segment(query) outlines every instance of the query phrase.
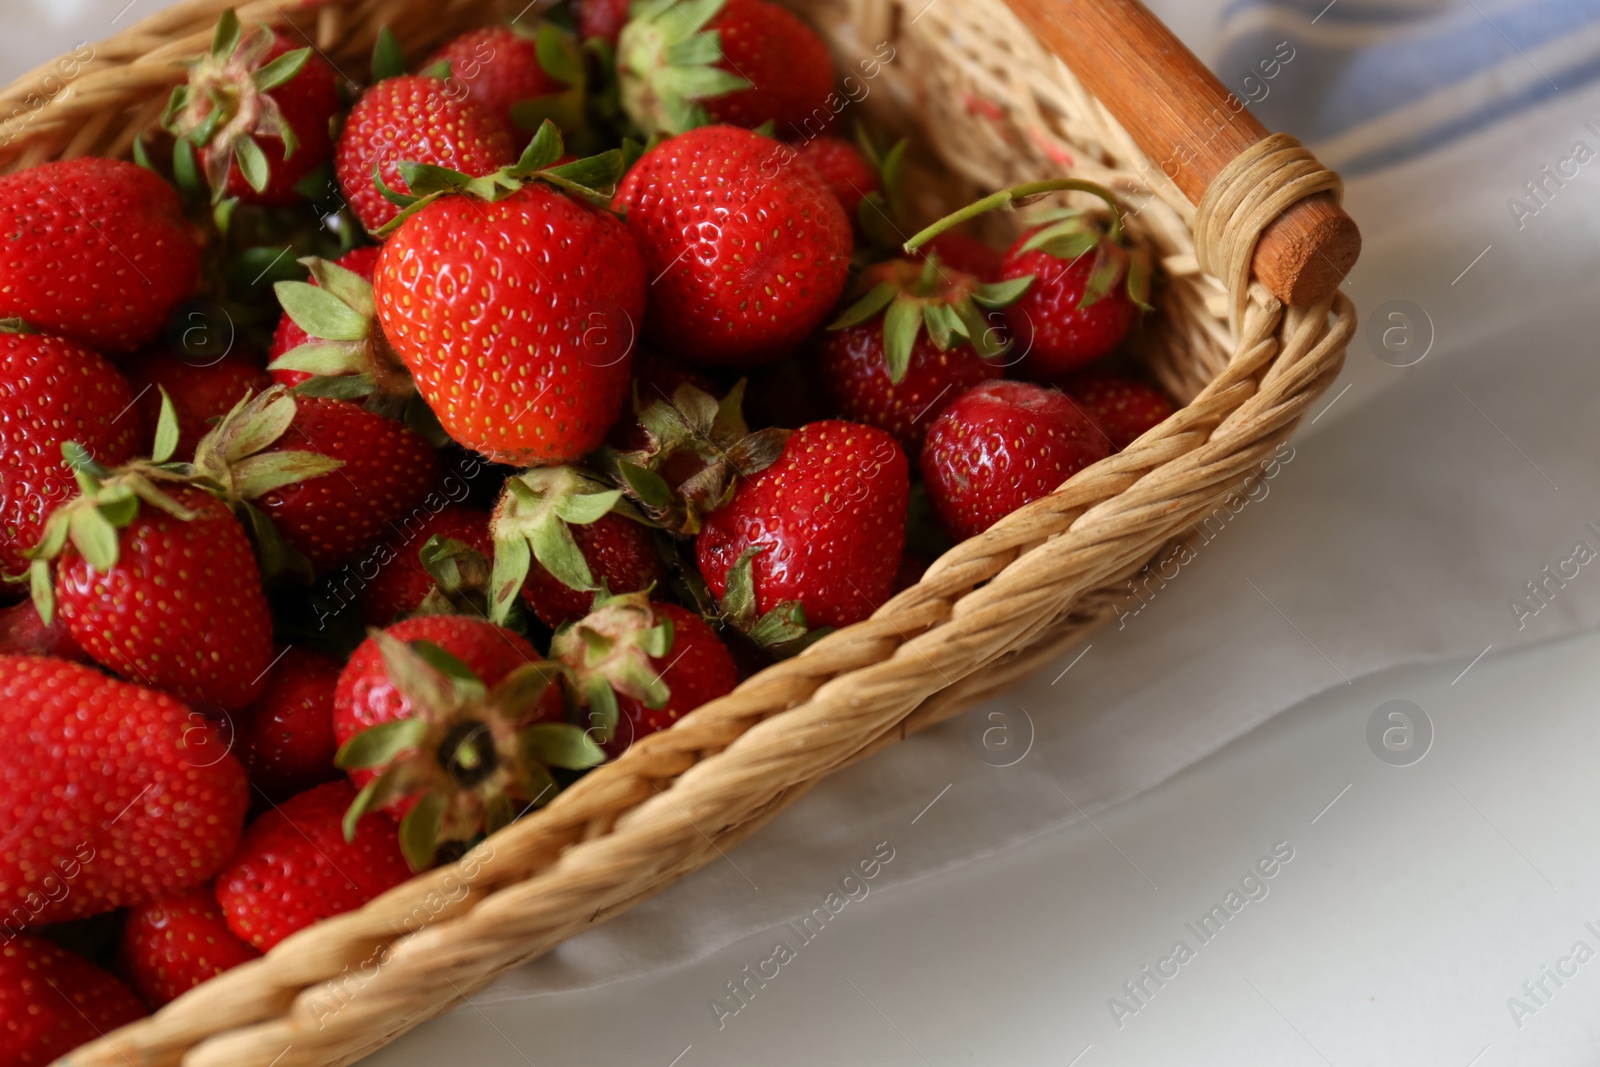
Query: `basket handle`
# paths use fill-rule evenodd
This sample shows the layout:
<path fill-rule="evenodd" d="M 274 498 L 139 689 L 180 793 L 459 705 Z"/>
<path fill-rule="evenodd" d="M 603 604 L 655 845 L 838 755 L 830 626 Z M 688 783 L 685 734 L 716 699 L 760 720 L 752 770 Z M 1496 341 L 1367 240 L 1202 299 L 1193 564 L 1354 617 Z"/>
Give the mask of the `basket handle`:
<path fill-rule="evenodd" d="M 1098 98 L 1153 160 L 1163 161 L 1162 168 L 1191 203 L 1198 204 L 1213 181 L 1242 152 L 1268 136 L 1268 131 L 1174 34 L 1138 0 L 1006 0 L 1010 7 L 1047 47 L 1066 62 L 1086 88 Z M 1354 265 L 1361 248 L 1361 233 L 1331 192 L 1320 192 L 1297 201 L 1262 231 L 1251 261 L 1252 274 L 1278 299 L 1294 307 L 1313 304 L 1333 293 Z"/>

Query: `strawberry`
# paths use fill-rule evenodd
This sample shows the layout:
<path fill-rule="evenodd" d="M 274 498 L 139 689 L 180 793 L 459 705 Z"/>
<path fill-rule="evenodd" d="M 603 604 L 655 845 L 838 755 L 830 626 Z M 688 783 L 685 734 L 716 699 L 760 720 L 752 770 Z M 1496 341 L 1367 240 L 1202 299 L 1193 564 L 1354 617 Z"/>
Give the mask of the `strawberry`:
<path fill-rule="evenodd" d="M 363 599 L 364 618 L 369 626 L 386 626 L 418 610 L 437 586 L 437 581 L 424 562 L 425 549 L 434 538 L 457 542 L 486 559 L 492 555 L 492 541 L 489 530 L 490 515 L 472 508 L 449 506 L 423 516 L 419 521 L 400 524 L 385 542 L 376 559 L 377 571 L 365 589 Z"/>
<path fill-rule="evenodd" d="M 6 250 L 0 254 L 0 319 L 19 318 L 46 333 L 73 339 L 111 356 L 132 352 L 157 336 L 180 301 L 192 293 L 200 273 L 202 240 L 197 229 L 186 219 L 176 191 L 154 173 L 131 163 L 95 157 L 81 157 L 38 165 L 0 179 L 0 235 L 6 235 Z"/>
<path fill-rule="evenodd" d="M 442 79 L 403 75 L 382 80 L 367 90 L 350 111 L 335 148 L 335 170 L 342 193 L 361 223 L 370 231 L 377 231 L 396 217 L 401 209 L 385 197 L 374 182 L 374 167 L 386 187 L 404 194 L 411 189 L 400 168 L 401 161 L 437 165 L 480 177 L 512 163 L 516 158 L 510 135 L 503 121 L 487 108 L 454 92 Z"/>
<path fill-rule="evenodd" d="M 845 287 L 852 240 L 850 222 L 815 170 L 792 163 L 792 149 L 752 132 L 727 126 L 708 126 L 668 139 L 643 156 L 626 175 L 617 195 L 653 280 L 647 334 L 664 350 L 705 366 L 749 367 L 778 359 L 822 323 Z"/>
<path fill-rule="evenodd" d="M 576 6 L 576 19 L 580 35 L 586 41 L 596 39 L 603 40 L 614 46 L 617 42 L 622 29 L 629 17 L 630 0 L 579 0 Z"/>
<path fill-rule="evenodd" d="M 517 122 L 518 105 L 562 92 L 567 85 L 546 71 L 540 60 L 538 39 L 531 34 L 518 33 L 513 26 L 493 26 L 471 30 L 450 40 L 422 65 L 422 69 L 432 71 L 441 64 L 448 64 L 448 75 L 441 69 L 438 75 L 468 98 L 500 118 L 508 130 L 514 131 L 524 124 Z M 542 24 L 540 31 L 554 30 L 553 26 Z"/>
<path fill-rule="evenodd" d="M 625 405 L 635 331 L 643 316 L 647 282 L 644 265 L 626 226 L 599 206 L 585 180 L 607 184 L 621 161 L 617 153 L 552 168 L 563 152 L 559 133 L 547 121 L 515 168 L 468 187 L 465 194 L 420 201 L 384 247 L 375 283 L 378 313 L 385 334 L 415 378 L 418 389 L 452 439 L 498 462 L 522 466 L 567 463 L 597 448 Z"/>
<path fill-rule="evenodd" d="M 602 484 L 570 467 L 534 468 L 508 479 L 491 521 L 495 558 L 491 584 L 491 618 L 504 623 L 518 591 L 540 619 L 552 626 L 587 614 L 599 587 L 626 593 L 647 588 L 665 576 L 665 567 L 648 534 L 631 508 L 621 503 L 622 491 Z"/>
<path fill-rule="evenodd" d="M 642 592 L 604 599 L 590 614 L 558 632 L 552 644 L 552 655 L 572 668 L 575 685 L 589 705 L 591 728 L 598 727 L 605 752 L 615 758 L 637 739 L 665 728 L 701 705 L 731 691 L 739 682 L 737 667 L 727 648 L 700 616 L 678 606 L 653 602 Z"/>
<path fill-rule="evenodd" d="M 141 437 L 139 415 L 133 408 L 134 394 L 120 373 L 99 355 L 77 343 L 42 335 L 0 332 L 0 425 L 5 428 L 0 444 L 0 574 L 19 575 L 29 567 L 24 552 L 38 542 L 50 513 L 75 495 L 72 472 L 62 458 L 62 444 L 75 440 L 89 456 L 110 467 L 131 459 Z"/>
<path fill-rule="evenodd" d="M 0 609 L 0 655 L 38 655 L 84 663 L 90 662 L 89 658 L 73 640 L 65 624 L 58 617 L 47 625 L 39 615 L 36 605 L 28 599 L 8 607 Z"/>
<path fill-rule="evenodd" d="M 1063 380 L 1059 385 L 1105 432 L 1114 451 L 1121 451 L 1139 437 L 1174 413 L 1175 407 L 1171 399 L 1159 389 L 1136 379 L 1100 373 L 1083 372 Z"/>
<path fill-rule="evenodd" d="M 119 943 L 119 968 L 153 1011 L 210 978 L 259 956 L 257 950 L 238 938 L 228 927 L 212 887 L 208 883 L 130 909 Z"/>
<path fill-rule="evenodd" d="M 304 557 L 319 574 L 353 559 L 385 533 L 390 522 L 418 507 L 438 476 L 435 452 L 419 434 L 400 423 L 346 401 L 285 393 L 280 385 L 238 406 L 196 450 L 195 469 L 225 488 L 230 501 L 247 502 L 270 520 L 272 529 L 291 548 Z"/>
<path fill-rule="evenodd" d="M 798 159 L 816 171 L 850 219 L 854 220 L 863 201 L 870 194 L 883 192 L 879 173 L 855 145 L 840 137 L 821 134 L 792 144 Z"/>
<path fill-rule="evenodd" d="M 411 873 L 398 844 L 396 823 L 383 812 L 373 813 L 347 841 L 342 825 L 344 813 L 356 796 L 356 789 L 346 781 L 333 781 L 303 792 L 265 813 L 247 829 L 236 852 L 216 877 L 217 900 L 229 928 L 241 939 L 264 953 L 289 935 L 320 920 L 358 908 L 385 891 L 407 880 Z"/>
<path fill-rule="evenodd" d="M 236 846 L 248 799 L 245 775 L 206 719 L 169 695 L 117 680 L 85 666 L 45 657 L 0 655 L 0 728 L 8 742 L 0 751 L 0 824 L 6 828 L 8 845 L 0 857 L 0 921 L 8 935 L 21 927 L 83 917 L 157 898 L 202 882 L 213 874 Z"/>
<path fill-rule="evenodd" d="M 333 339 L 312 335 L 294 318 L 296 312 L 286 310 L 276 326 L 268 353 L 269 369 L 274 381 L 292 388 L 315 376 L 336 376 L 351 373 L 365 373 L 380 390 L 398 395 L 414 391 L 375 322 L 371 285 L 382 246 L 355 247 L 330 264 L 355 278 L 329 269 L 330 263 L 313 257 L 304 261 L 312 272 L 304 283 L 281 282 L 274 286 L 282 301 L 286 299 L 308 323 L 330 333 L 362 335 L 358 337 Z M 314 296 L 306 297 L 296 289 L 297 284 L 320 288 L 322 276 L 333 278 L 335 307 Z M 309 356 L 315 371 L 291 368 Z M 359 326 L 346 311 L 364 320 Z"/>
<path fill-rule="evenodd" d="M 681 360 L 663 355 L 649 348 L 639 347 L 635 352 L 633 363 L 633 413 L 638 416 L 656 401 L 671 401 L 680 385 L 689 384 L 709 395 L 717 392 L 717 387 L 711 380 Z M 606 443 L 620 451 L 632 451 L 647 448 L 650 443 L 649 431 L 638 417 L 630 418 L 626 414 L 613 426 Z"/>
<path fill-rule="evenodd" d="M 153 428 L 157 425 L 163 389 L 171 400 L 179 427 L 176 456 L 191 458 L 201 437 L 246 395 L 263 390 L 271 384 L 270 376 L 242 353 L 234 353 L 214 362 L 196 363 L 164 346 L 145 350 L 126 361 L 123 367 L 129 383 L 138 397 L 136 406 L 145 427 Z"/>
<path fill-rule="evenodd" d="M 431 866 L 441 843 L 464 844 L 511 821 L 520 813 L 549 800 L 558 787 L 548 768 L 582 769 L 603 761 L 604 755 L 581 728 L 563 722 L 559 690 L 549 685 L 565 673 L 559 664 L 545 662 L 519 637 L 494 625 L 456 616 L 415 618 L 374 634 L 355 652 L 340 681 L 336 706 L 336 728 L 344 737 L 337 760 L 363 787 L 346 814 L 347 837 L 367 811 L 392 807 L 405 813 L 400 828 L 401 845 L 414 870 Z"/>
<path fill-rule="evenodd" d="M 244 531 L 225 504 L 201 489 L 180 485 L 163 492 L 143 470 L 114 473 L 87 462 L 80 471 L 85 495 L 54 512 L 32 563 L 35 600 L 45 621 L 51 621 L 56 602 L 75 642 L 100 664 L 129 678 L 169 691 L 185 701 L 203 701 L 232 711 L 250 702 L 259 691 L 262 677 L 272 658 L 271 621 L 256 560 Z M 58 556 L 52 590 L 49 561 Z"/>
<path fill-rule="evenodd" d="M 709 122 L 753 128 L 771 121 L 785 137 L 813 136 L 829 127 L 842 101 L 833 91 L 834 77 L 831 56 L 825 42 L 792 12 L 767 0 L 702 0 L 682 6 L 673 0 L 654 0 L 635 8 L 617 43 L 617 70 L 623 108 L 636 123 L 649 133 L 677 134 Z"/>
<path fill-rule="evenodd" d="M 958 541 L 976 535 L 1012 511 L 1051 493 L 1076 472 L 1111 454 L 1109 442 L 1094 421 L 1061 392 L 1028 383 L 997 380 L 977 386 L 946 408 L 929 430 L 920 457 L 921 469 L 935 513 L 949 535 Z"/>
<path fill-rule="evenodd" d="M 282 206 L 302 200 L 294 187 L 333 156 L 330 122 L 341 108 L 334 68 L 310 47 L 302 47 L 285 32 L 261 25 L 245 30 L 231 8 L 219 18 L 210 50 L 190 67 L 187 83 L 177 88 L 168 104 L 166 127 L 199 149 L 202 166 L 216 199 L 226 195 L 262 205 Z"/>
<path fill-rule="evenodd" d="M 146 1015 L 134 993 L 111 975 L 78 956 L 43 939 L 22 935 L 0 942 L 0 1060 L 12 1067 L 45 1067 L 73 1049 Z"/>
<path fill-rule="evenodd" d="M 1001 376 L 1004 368 L 998 359 L 1008 346 L 988 319 L 987 311 L 1004 306 L 1021 294 L 1019 284 L 982 284 L 972 276 L 944 269 L 935 255 L 921 261 L 895 260 L 871 266 L 859 278 L 865 294 L 832 325 L 821 359 L 822 376 L 835 407 L 849 418 L 890 431 L 907 449 L 916 449 L 933 418 L 969 387 Z"/>
<path fill-rule="evenodd" d="M 792 619 L 797 604 L 808 626 L 845 626 L 867 617 L 890 595 L 904 545 L 909 489 L 908 463 L 902 450 L 889 433 L 843 420 L 808 424 L 792 434 L 775 464 L 740 482 L 731 502 L 709 515 L 695 543 L 700 570 L 711 591 L 726 601 L 736 620 L 777 612 Z"/>
<path fill-rule="evenodd" d="M 333 763 L 337 745 L 333 730 L 333 698 L 343 664 L 300 646 L 285 649 L 268 672 L 260 698 L 240 714 L 236 750 L 254 786 L 269 799 L 279 800 L 340 776 Z"/>
<path fill-rule="evenodd" d="M 958 230 L 951 230 L 939 234 L 927 242 L 921 250 L 924 255 L 937 255 L 947 269 L 972 275 L 984 283 L 1000 282 L 1006 254 Z"/>

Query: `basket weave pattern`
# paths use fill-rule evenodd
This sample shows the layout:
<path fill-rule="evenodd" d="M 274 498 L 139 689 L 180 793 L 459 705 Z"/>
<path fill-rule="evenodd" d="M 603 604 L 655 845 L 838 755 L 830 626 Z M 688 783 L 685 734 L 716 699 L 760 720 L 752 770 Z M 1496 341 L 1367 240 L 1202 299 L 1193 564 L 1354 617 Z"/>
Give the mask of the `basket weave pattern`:
<path fill-rule="evenodd" d="M 1128 231 L 1163 267 L 1157 307 L 1143 342 L 1151 368 L 1186 406 L 1127 449 L 1077 474 L 1059 490 L 955 548 L 868 620 L 832 635 L 635 746 L 452 865 L 421 875 L 362 908 L 291 936 L 264 957 L 207 982 L 154 1016 L 71 1054 L 71 1065 L 224 1067 L 347 1064 L 518 966 L 713 860 L 828 774 L 1015 683 L 1112 616 L 1124 580 L 1221 502 L 1286 439 L 1309 405 L 1337 376 L 1356 319 L 1342 294 L 1315 308 L 1283 308 L 1256 286 L 1242 292 L 1253 239 L 1282 206 L 1252 195 L 1208 199 L 1204 258 L 1196 253 L 1196 211 L 1077 80 L 995 0 L 793 0 L 793 5 L 832 41 L 850 101 L 843 114 L 913 133 L 926 152 L 913 171 L 913 200 L 931 215 L 981 190 L 1071 171 L 1115 189 L 1130 207 Z M 187 60 L 203 51 L 226 0 L 187 0 L 100 44 L 63 85 L 63 68 L 47 64 L 0 93 L 0 170 L 81 154 L 127 155 L 135 134 L 154 125 Z M 293 25 L 343 72 L 363 75 L 376 29 L 387 23 L 414 58 L 457 31 L 517 13 L 520 6 L 453 0 L 329 0 L 315 7 L 268 0 L 237 5 L 242 20 Z M 1285 178 L 1313 191 L 1329 184 L 1285 162 Z M 1263 163 L 1238 181 L 1274 181 Z"/>

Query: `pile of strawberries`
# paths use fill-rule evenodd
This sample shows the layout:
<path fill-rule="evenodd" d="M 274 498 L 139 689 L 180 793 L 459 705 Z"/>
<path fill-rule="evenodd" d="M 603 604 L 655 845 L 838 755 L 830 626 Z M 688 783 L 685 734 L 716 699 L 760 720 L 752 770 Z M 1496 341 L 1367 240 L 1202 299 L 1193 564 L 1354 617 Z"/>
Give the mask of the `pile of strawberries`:
<path fill-rule="evenodd" d="M 1000 192 L 909 238 L 902 183 L 906 145 L 845 138 L 829 51 L 811 29 L 769 0 L 580 0 L 541 21 L 470 31 L 412 67 L 381 33 L 368 87 L 352 85 L 292 33 L 225 18 L 132 162 L 78 157 L 0 179 L 0 573 L 0 729 L 0 1060 L 41 1064 L 469 847 L 773 660 L 868 616 L 942 552 L 1126 445 L 1173 412 L 1168 397 L 1124 367 L 1151 279 L 1106 191 L 1063 179 Z M 1002 253 L 959 228 L 981 211 L 1071 187 L 1101 196 L 1106 208 L 1049 210 Z"/>

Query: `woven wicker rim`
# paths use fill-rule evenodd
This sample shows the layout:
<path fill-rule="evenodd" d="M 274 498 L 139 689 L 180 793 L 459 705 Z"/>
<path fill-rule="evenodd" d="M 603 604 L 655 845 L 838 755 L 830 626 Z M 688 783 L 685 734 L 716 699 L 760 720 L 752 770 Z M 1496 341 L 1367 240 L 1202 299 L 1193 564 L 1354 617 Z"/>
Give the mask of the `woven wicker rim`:
<path fill-rule="evenodd" d="M 895 57 L 863 109 L 890 123 L 920 111 L 949 196 L 971 186 L 1008 184 L 1070 158 L 1077 175 L 1106 183 L 1140 204 L 1128 231 L 1158 255 L 1166 277 L 1150 365 L 1186 406 L 1132 445 L 948 553 L 873 616 L 768 669 L 597 771 L 451 866 L 425 873 L 359 909 L 291 936 L 265 956 L 202 985 L 156 1014 L 69 1055 L 70 1064 L 218 1067 L 348 1063 L 455 1004 L 499 974 L 648 897 L 752 832 L 825 775 L 1010 686 L 1114 614 L 1122 581 L 1213 509 L 1274 454 L 1311 403 L 1337 376 L 1356 317 L 1341 293 L 1316 308 L 1284 308 L 1248 280 L 1250 254 L 1261 231 L 1288 203 L 1339 182 L 1298 146 L 1276 137 L 1234 163 L 1208 193 L 1197 214 L 1063 65 L 1026 32 L 1000 0 L 974 0 L 902 10 L 901 0 L 791 0 L 832 41 L 846 70 L 873 51 L 860 42 L 892 42 Z M 136 133 L 153 125 L 186 59 L 202 52 L 225 0 L 184 0 L 111 39 L 40 67 L 0 93 L 0 169 L 84 154 L 126 155 Z M 319 6 L 261 1 L 237 5 L 242 19 L 294 26 L 342 71 L 362 71 L 376 28 L 386 23 L 416 55 L 458 30 L 517 13 L 504 3 L 329 0 Z M 971 104 L 975 98 L 1003 113 L 1003 122 Z"/>

